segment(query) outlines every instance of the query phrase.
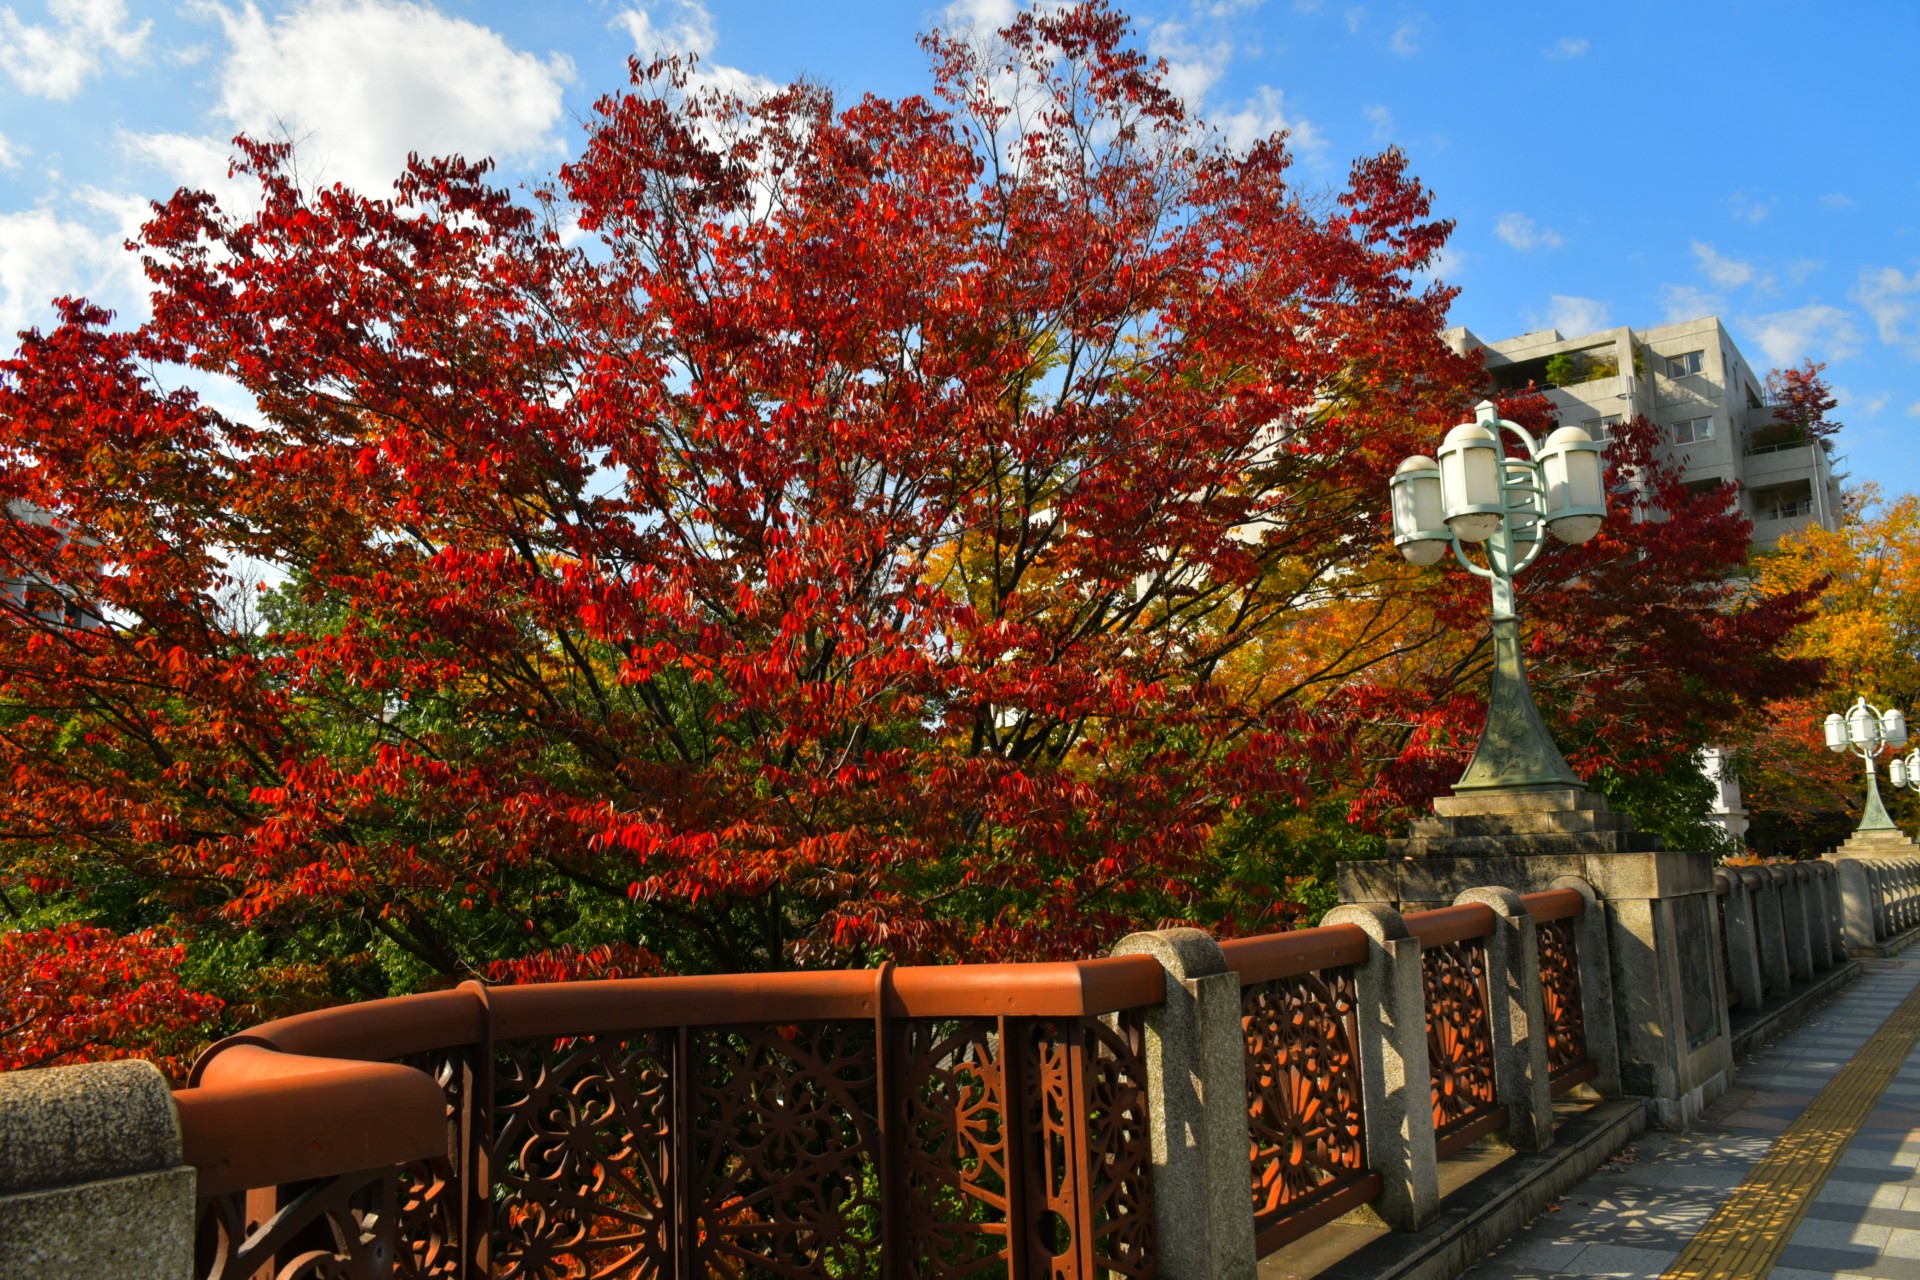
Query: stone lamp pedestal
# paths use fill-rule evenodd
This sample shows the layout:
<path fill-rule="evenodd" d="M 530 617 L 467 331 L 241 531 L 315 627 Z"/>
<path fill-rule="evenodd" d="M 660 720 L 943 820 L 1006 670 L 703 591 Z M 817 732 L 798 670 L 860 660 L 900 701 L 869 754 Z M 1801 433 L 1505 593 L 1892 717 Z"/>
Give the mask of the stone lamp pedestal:
<path fill-rule="evenodd" d="M 1920 845 L 1897 829 L 1890 826 L 1886 828 L 1862 829 L 1854 831 L 1843 844 L 1824 856 L 1828 860 L 1851 858 L 1920 858 Z"/>
<path fill-rule="evenodd" d="M 1433 817 L 1415 820 L 1411 833 L 1386 860 L 1339 863 L 1338 885 L 1343 903 L 1380 903 L 1404 912 L 1449 905 L 1464 888 L 1496 884 L 1526 895 L 1575 878 L 1589 884 L 1605 910 L 1621 1083 L 1625 1093 L 1650 1098 L 1659 1124 L 1684 1128 L 1731 1083 L 1731 1053 L 1712 860 L 1709 854 L 1666 850 L 1660 837 L 1636 829 L 1629 815 L 1611 812 L 1603 796 L 1576 785 L 1467 790 L 1435 799 Z"/>

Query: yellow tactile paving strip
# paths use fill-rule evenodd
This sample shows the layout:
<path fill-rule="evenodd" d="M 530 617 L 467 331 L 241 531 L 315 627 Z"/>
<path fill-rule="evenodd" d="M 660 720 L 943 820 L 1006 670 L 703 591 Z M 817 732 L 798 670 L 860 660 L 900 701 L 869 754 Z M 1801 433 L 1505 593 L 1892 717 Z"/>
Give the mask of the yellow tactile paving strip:
<path fill-rule="evenodd" d="M 1920 1039 L 1920 988 L 1916 988 L 1790 1125 L 1663 1274 L 1663 1280 L 1747 1280 L 1768 1275 L 1845 1150 Z"/>

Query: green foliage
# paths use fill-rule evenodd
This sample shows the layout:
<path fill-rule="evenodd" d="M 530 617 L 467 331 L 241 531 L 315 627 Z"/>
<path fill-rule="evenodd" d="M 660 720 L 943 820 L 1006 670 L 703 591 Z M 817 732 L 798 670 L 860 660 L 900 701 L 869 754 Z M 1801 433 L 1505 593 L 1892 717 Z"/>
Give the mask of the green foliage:
<path fill-rule="evenodd" d="M 1669 849 L 1707 851 L 1717 859 L 1744 853 L 1744 846 L 1711 817 L 1717 789 L 1691 756 L 1679 756 L 1664 769 L 1625 775 L 1605 768 L 1588 783 L 1605 794 L 1611 807 L 1629 814 L 1640 828 L 1663 837 Z"/>

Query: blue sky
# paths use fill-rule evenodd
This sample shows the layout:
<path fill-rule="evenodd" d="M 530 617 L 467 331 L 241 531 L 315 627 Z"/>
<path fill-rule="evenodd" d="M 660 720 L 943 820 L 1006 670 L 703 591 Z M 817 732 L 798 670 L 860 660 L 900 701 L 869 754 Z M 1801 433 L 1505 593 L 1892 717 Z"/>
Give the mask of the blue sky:
<path fill-rule="evenodd" d="M 1910 60 L 1920 41 L 1920 5 L 1622 4 L 1587 6 L 1259 0 L 1144 0 L 1130 6 L 1146 48 L 1168 59 L 1175 87 L 1232 137 L 1291 127 L 1305 184 L 1336 184 L 1353 156 L 1398 143 L 1459 227 L 1440 274 L 1462 289 L 1453 318 L 1489 339 L 1554 324 L 1566 331 L 1720 314 L 1756 367 L 1822 359 L 1841 394 L 1846 470 L 1895 492 L 1920 489 L 1920 83 Z M 226 138 L 280 126 L 305 139 L 306 167 L 319 176 L 384 189 L 409 149 L 496 155 L 509 181 L 531 181 L 576 151 L 592 100 L 622 84 L 629 54 L 676 47 L 700 52 L 709 73 L 744 84 L 809 76 L 845 95 L 925 92 L 929 81 L 915 33 L 935 23 L 993 22 L 1012 0 L 964 0 L 949 7 L 878 3 L 597 0 L 537 5 L 474 0 L 128 3 L 124 0 L 17 0 L 0 4 L 0 333 L 43 322 L 54 294 L 83 292 L 132 316 L 141 307 L 135 267 L 119 247 L 149 200 L 185 183 L 225 191 Z"/>

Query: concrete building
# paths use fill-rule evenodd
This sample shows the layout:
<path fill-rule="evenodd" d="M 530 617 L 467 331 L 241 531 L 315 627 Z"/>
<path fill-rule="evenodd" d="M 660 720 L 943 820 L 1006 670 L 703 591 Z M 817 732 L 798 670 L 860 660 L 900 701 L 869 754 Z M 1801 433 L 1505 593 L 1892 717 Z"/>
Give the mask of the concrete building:
<path fill-rule="evenodd" d="M 50 536 L 56 548 L 64 548 L 77 538 L 52 514 L 25 502 L 9 503 L 0 522 L 0 609 L 22 618 L 37 618 L 40 622 L 82 630 L 99 629 L 106 624 L 95 605 L 19 561 L 44 558 L 44 540 Z M 97 545 L 80 535 L 77 540 L 82 547 Z"/>
<path fill-rule="evenodd" d="M 1832 468 L 1831 443 L 1797 439 L 1795 429 L 1779 422 L 1764 393 L 1764 376 L 1755 372 L 1716 316 L 1643 330 L 1623 326 L 1567 338 L 1551 328 L 1488 343 L 1463 327 L 1449 330 L 1447 338 L 1457 351 L 1480 350 L 1499 389 L 1540 388 L 1559 406 L 1561 422 L 1584 426 L 1596 436 L 1639 413 L 1661 426 L 1691 488 L 1729 480 L 1737 486 L 1740 509 L 1754 521 L 1754 544 L 1770 548 L 1784 535 L 1813 523 L 1834 528 L 1840 515 L 1839 480 Z"/>

